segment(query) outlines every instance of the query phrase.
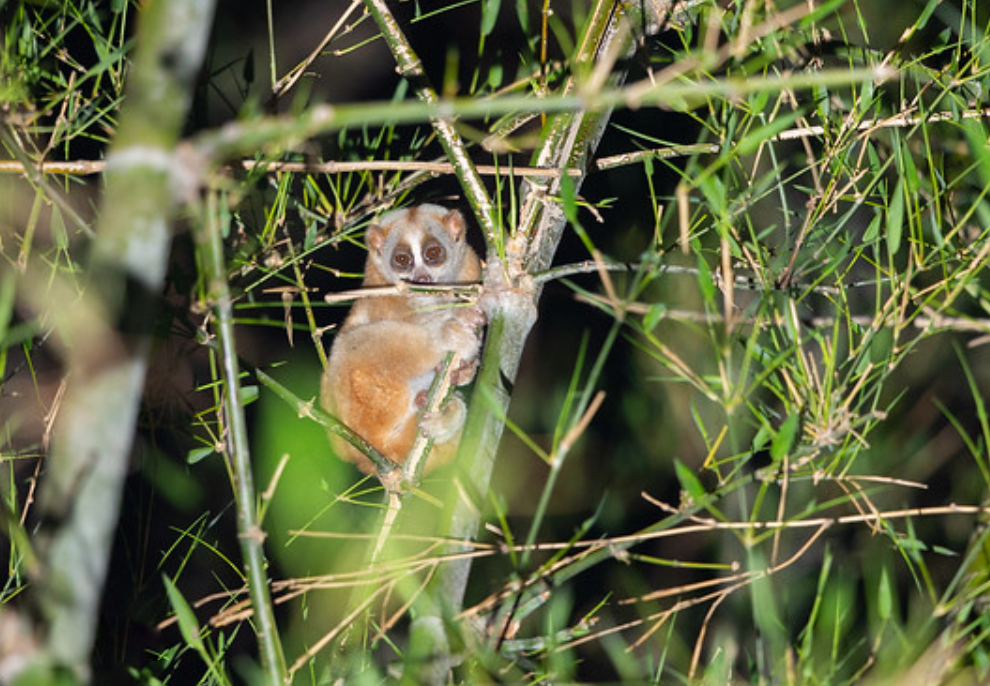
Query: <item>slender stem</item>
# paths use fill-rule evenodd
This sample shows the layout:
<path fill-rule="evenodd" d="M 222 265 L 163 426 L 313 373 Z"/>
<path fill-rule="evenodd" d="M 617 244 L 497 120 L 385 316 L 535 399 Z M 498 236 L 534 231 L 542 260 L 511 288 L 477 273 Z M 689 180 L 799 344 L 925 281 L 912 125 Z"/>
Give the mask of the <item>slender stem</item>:
<path fill-rule="evenodd" d="M 494 244 L 497 232 L 495 209 L 485 186 L 462 140 L 453 125 L 453 115 L 437 113 L 430 116 L 430 120 L 449 161 L 454 165 L 454 170 L 469 203 L 483 231 L 489 251 Z M 440 101 L 435 89 L 431 86 L 418 56 L 408 41 L 384 0 L 365 0 L 365 5 L 377 23 L 395 59 L 399 73 L 412 83 L 420 100 L 428 105 L 436 106 Z"/>
<path fill-rule="evenodd" d="M 592 84 L 580 94 L 573 76 L 560 99 L 574 98 L 576 106 L 550 118 L 541 147 L 535 157 L 535 167 L 558 169 L 558 173 L 525 183 L 519 234 L 525 241 L 503 250 L 495 249 L 504 244 L 495 224 L 491 202 L 450 123 L 451 112 L 431 114 L 431 118 L 485 234 L 489 258 L 485 276 L 486 308 L 490 320 L 482 366 L 460 449 L 459 461 L 465 468 L 460 485 L 470 496 L 447 498 L 450 505 L 445 534 L 454 539 L 472 539 L 480 526 L 477 503 L 484 500 L 502 431 L 510 397 L 501 378 L 514 379 L 525 342 L 533 323 L 540 286 L 526 276 L 522 268 L 548 269 L 565 223 L 563 212 L 551 199 L 560 194 L 562 170 L 585 170 L 589 158 L 604 131 L 612 104 L 592 105 L 609 86 L 622 85 L 625 71 L 613 68 L 615 59 L 627 53 L 632 41 L 628 13 L 638 11 L 613 0 L 598 0 L 591 13 L 572 63 L 578 73 Z M 460 611 L 472 563 L 463 558 L 441 568 L 430 585 L 411 628 L 410 659 L 423 658 L 423 667 L 415 674 L 405 673 L 405 680 L 418 679 L 420 683 L 441 683 L 447 679 L 451 663 L 443 619 Z M 426 83 L 422 66 L 383 0 L 366 0 L 366 5 L 378 23 L 402 73 L 412 80 L 422 101 L 433 108 L 439 104 L 435 93 Z M 584 171 L 570 182 L 579 189 Z M 601 63 L 608 67 L 596 72 Z"/>
<path fill-rule="evenodd" d="M 264 533 L 258 524 L 246 419 L 240 399 L 239 366 L 235 344 L 233 306 L 223 261 L 223 248 L 217 194 L 212 191 L 208 197 L 208 210 L 201 227 L 201 249 L 204 254 L 202 265 L 206 272 L 216 321 L 215 332 L 219 343 L 224 392 L 227 452 L 233 468 L 239 539 L 245 563 L 249 591 L 253 607 L 262 668 L 272 686 L 281 686 L 285 680 L 286 668 L 269 590 L 266 561 L 263 547 Z"/>
<path fill-rule="evenodd" d="M 273 0 L 266 0 L 266 20 L 268 32 L 268 57 L 271 85 L 272 83 L 273 91 L 277 80 L 277 72 L 276 53 L 274 31 L 274 20 L 272 8 L 272 4 Z"/>
<path fill-rule="evenodd" d="M 6 126 L 0 128 L 0 143 L 3 149 L 13 156 L 14 160 L 0 160 L 0 173 L 10 173 L 23 174 L 31 184 L 43 190 L 46 199 L 58 207 L 71 223 L 91 238 L 95 235 L 91 226 L 79 214 L 58 188 L 52 186 L 44 176 L 53 167 L 49 164 L 35 162 L 16 142 Z M 66 167 L 75 170 L 67 173 L 101 173 L 105 168 L 105 160 L 95 162 L 65 163 Z M 95 165 L 99 171 L 91 171 Z"/>
<path fill-rule="evenodd" d="M 470 491 L 484 498 L 504 424 L 497 418 L 507 416 L 510 396 L 501 379 L 513 381 L 534 317 L 541 286 L 532 280 L 519 279 L 506 293 L 518 293 L 498 308 L 490 324 L 483 363 L 460 453 L 472 460 L 468 468 Z M 542 145 L 535 155 L 539 166 L 583 170 L 604 131 L 610 110 L 593 112 L 581 111 L 557 115 L 548 121 Z M 528 239 L 526 251 L 519 259 L 533 268 L 548 269 L 565 223 L 564 212 L 546 196 L 559 191 L 560 175 L 536 182 L 524 181 L 520 230 Z M 578 53 L 574 60 L 576 65 L 592 65 L 599 54 L 625 52 L 631 44 L 630 32 L 620 30 L 629 19 L 614 9 L 621 3 L 599 0 L 587 22 Z M 439 570 L 436 581 L 445 589 L 446 611 L 456 613 L 461 608 L 472 561 L 466 558 L 454 561 Z M 471 539 L 478 531 L 478 504 L 455 498 L 448 536 L 458 539 Z M 572 180 L 576 188 L 584 180 L 582 176 Z M 520 292 L 519 285 L 528 283 L 528 289 Z M 620 74 L 612 78 L 618 83 L 623 79 Z M 493 286 L 486 278 L 486 289 Z M 620 41 L 618 48 L 611 41 Z"/>
<path fill-rule="evenodd" d="M 693 83 L 681 81 L 636 87 L 608 87 L 593 93 L 571 93 L 535 98 L 530 95 L 501 96 L 492 100 L 467 97 L 438 100 L 434 102 L 392 101 L 312 107 L 303 112 L 228 123 L 222 127 L 199 134 L 192 139 L 193 148 L 210 159 L 225 160 L 240 156 L 291 149 L 303 141 L 351 126 L 414 123 L 430 120 L 499 116 L 503 114 L 531 112 L 550 115 L 600 112 L 617 107 L 669 106 L 672 102 L 685 109 L 702 105 L 709 99 L 741 98 L 754 93 L 768 93 L 884 81 L 896 74 L 891 67 L 871 68 L 800 73 L 744 80 L 713 79 Z M 450 161 L 457 167 L 468 159 L 459 155 Z M 464 188 L 466 194 L 481 190 L 472 184 Z"/>
<path fill-rule="evenodd" d="M 300 416 L 312 419 L 329 431 L 341 437 L 360 451 L 374 463 L 379 476 L 383 476 L 399 469 L 398 465 L 379 452 L 370 444 L 341 421 L 317 407 L 312 399 L 308 401 L 304 401 L 263 371 L 255 370 L 256 377 L 260 383 L 274 392 L 283 400 L 296 409 Z"/>
<path fill-rule="evenodd" d="M 547 480 L 541 492 L 525 543 L 527 550 L 520 556 L 520 567 L 524 569 L 529 565 L 531 552 L 535 546 L 538 534 L 543 522 L 550 503 L 550 498 L 554 491 L 557 481 L 569 452 L 569 446 L 558 445 L 554 451 Z M 595 362 L 585 382 L 585 388 L 574 411 L 574 422 L 578 423 L 592 400 L 592 392 L 600 377 L 606 361 L 623 325 L 620 319 L 616 317 L 600 349 Z"/>
<path fill-rule="evenodd" d="M 441 411 L 441 406 L 449 399 L 452 390 L 451 383 L 451 374 L 458 365 L 461 359 L 452 351 L 448 351 L 437 369 L 427 393 L 427 398 L 419 416 L 422 417 L 428 413 L 436 413 Z M 420 484 L 427 460 L 434 441 L 420 428 L 417 432 L 416 438 L 403 466 L 404 476 L 406 482 L 415 486 Z"/>

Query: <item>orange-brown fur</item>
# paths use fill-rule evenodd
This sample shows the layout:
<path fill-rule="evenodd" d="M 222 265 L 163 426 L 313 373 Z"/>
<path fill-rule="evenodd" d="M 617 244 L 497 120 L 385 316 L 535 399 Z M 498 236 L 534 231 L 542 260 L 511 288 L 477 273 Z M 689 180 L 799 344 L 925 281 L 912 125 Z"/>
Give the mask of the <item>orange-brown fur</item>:
<path fill-rule="evenodd" d="M 448 350 L 456 350 L 464 359 L 455 376 L 458 384 L 468 383 L 473 376 L 480 341 L 478 327 L 484 320 L 477 306 L 460 306 L 427 294 L 360 299 L 354 306 L 337 335 L 321 385 L 321 399 L 324 406 L 389 459 L 400 464 L 405 461 L 416 436 L 422 395 Z M 449 264 L 437 270 L 435 283 L 470 283 L 480 278 L 480 260 L 464 239 L 466 228 L 462 215 L 431 204 L 390 214 L 368 231 L 369 253 L 363 285 L 373 286 L 390 284 L 382 251 L 392 231 L 423 234 L 447 232 Z M 463 401 L 454 398 L 434 424 L 455 435 L 436 440 L 427 465 L 430 469 L 450 459 L 455 454 L 460 430 L 456 413 L 463 415 Z M 375 467 L 362 453 L 341 438 L 331 435 L 336 453 L 370 474 Z"/>

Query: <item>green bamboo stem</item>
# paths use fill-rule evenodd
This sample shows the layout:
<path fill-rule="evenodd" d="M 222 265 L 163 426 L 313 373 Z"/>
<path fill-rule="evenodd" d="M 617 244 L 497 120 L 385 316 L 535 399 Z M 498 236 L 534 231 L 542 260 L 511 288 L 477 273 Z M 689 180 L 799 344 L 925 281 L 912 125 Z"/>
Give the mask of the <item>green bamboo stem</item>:
<path fill-rule="evenodd" d="M 41 684 L 61 671 L 61 683 L 89 681 L 89 658 L 94 642 L 102 597 L 149 356 L 155 298 L 162 286 L 169 253 L 169 222 L 179 201 L 173 176 L 174 152 L 186 115 L 211 25 L 213 2 L 195 0 L 162 0 L 147 4 L 141 16 L 136 42 L 138 46 L 118 129 L 108 155 L 106 183 L 90 259 L 79 281 L 87 284 L 83 295 L 54 302 L 58 334 L 69 342 L 68 387 L 60 412 L 38 504 L 41 521 L 37 549 L 42 572 L 27 596 L 37 610 L 32 616 L 31 643 L 40 647 L 25 663 Z"/>
<path fill-rule="evenodd" d="M 694 82 L 687 79 L 652 85 L 647 89 L 642 85 L 603 89 L 589 93 L 570 93 L 536 98 L 530 95 L 507 95 L 488 100 L 470 97 L 438 99 L 434 102 L 392 101 L 337 105 L 319 105 L 291 115 L 273 116 L 226 124 L 218 129 L 199 134 L 191 140 L 192 148 L 209 160 L 226 160 L 263 153 L 275 154 L 289 150 L 307 140 L 351 126 L 420 123 L 424 120 L 491 117 L 512 113 L 529 113 L 553 115 L 582 112 L 589 113 L 620 107 L 633 108 L 655 106 L 673 109 L 687 109 L 701 105 L 710 99 L 743 98 L 751 94 L 764 92 L 773 93 L 789 90 L 800 91 L 821 87 L 833 87 L 883 81 L 895 75 L 895 69 L 888 67 L 791 73 L 754 79 L 710 79 Z"/>
<path fill-rule="evenodd" d="M 205 270 L 216 323 L 215 329 L 219 350 L 224 396 L 226 449 L 233 471 L 239 540 L 245 564 L 245 572 L 254 613 L 255 629 L 258 640 L 262 671 L 266 674 L 269 686 L 280 686 L 285 682 L 286 667 L 271 599 L 263 544 L 265 537 L 257 518 L 256 505 L 257 494 L 254 488 L 246 419 L 240 399 L 240 372 L 235 343 L 233 305 L 223 258 L 223 247 L 217 193 L 211 192 L 208 197 L 208 207 L 200 229 L 201 268 Z"/>
<path fill-rule="evenodd" d="M 480 375 L 462 446 L 464 457 L 473 459 L 469 468 L 475 493 L 486 493 L 503 425 L 497 418 L 507 415 L 510 397 L 498 372 Z M 583 111 L 560 114 L 549 120 L 543 141 L 535 156 L 537 166 L 585 170 L 589 159 L 604 131 L 611 110 Z M 560 176 L 536 182 L 524 181 L 523 213 L 518 232 L 528 238 L 526 254 L 520 257 L 530 270 L 548 268 L 566 222 L 563 211 L 545 196 L 559 194 Z M 483 371 L 491 365 L 510 381 L 514 380 L 534 315 L 527 307 L 535 307 L 542 287 L 534 281 L 523 280 L 511 286 L 527 285 L 529 292 L 508 301 L 492 322 L 483 362 Z M 607 52 L 626 52 L 632 44 L 627 22 L 637 19 L 616 10 L 621 4 L 610 0 L 599 0 L 589 17 L 581 43 L 581 51 L 574 58 L 577 65 L 593 64 L 597 56 Z M 461 608 L 472 561 L 466 559 L 452 562 L 440 570 L 437 583 L 445 587 L 449 612 L 457 612 Z M 477 507 L 458 499 L 451 517 L 451 530 L 444 532 L 453 539 L 470 539 L 476 535 L 478 527 Z M 583 175 L 571 179 L 577 188 L 583 180 Z M 477 416 L 475 407 L 484 408 L 484 416 Z M 620 74 L 610 77 L 619 83 L 624 77 Z"/>
<path fill-rule="evenodd" d="M 453 126 L 454 117 L 439 110 L 430 116 L 430 121 L 464 191 L 467 200 L 481 226 L 489 252 L 494 246 L 497 234 L 495 208 L 484 184 L 461 138 Z M 428 105 L 436 107 L 441 101 L 425 74 L 421 61 L 408 41 L 384 0 L 365 0 L 365 5 L 377 24 L 391 50 L 400 74 L 411 82 L 420 100 Z"/>
<path fill-rule="evenodd" d="M 533 157 L 534 166 L 558 169 L 578 169 L 586 172 L 591 155 L 604 132 L 614 105 L 605 104 L 597 108 L 555 114 L 547 124 L 542 144 Z M 530 272 L 539 272 L 549 268 L 566 222 L 562 208 L 556 203 L 546 202 L 547 196 L 555 198 L 561 195 L 563 179 L 559 176 L 537 180 L 523 179 L 519 231 L 530 240 L 525 263 Z M 598 60 L 608 55 L 626 55 L 632 47 L 632 27 L 642 25 L 642 4 L 615 0 L 598 0 L 589 16 L 578 54 L 574 58 L 574 72 L 588 72 Z M 626 77 L 624 69 L 613 68 L 602 91 L 620 91 Z M 581 91 L 573 74 L 564 87 L 565 97 Z M 568 177 L 575 193 L 580 189 L 586 174 Z M 596 99 L 596 93 L 583 93 L 583 98 Z"/>
<path fill-rule="evenodd" d="M 560 194 L 560 174 L 526 183 L 523 195 L 523 215 L 518 234 L 526 240 L 525 254 L 496 253 L 496 230 L 488 197 L 456 134 L 448 138 L 449 118 L 436 115 L 431 117 L 485 234 L 489 261 L 485 278 L 486 306 L 490 321 L 480 374 L 457 461 L 464 466 L 463 478 L 467 491 L 483 502 L 504 424 L 499 418 L 506 414 L 510 398 L 498 371 L 513 381 L 524 345 L 535 318 L 535 305 L 541 287 L 522 272 L 522 266 L 547 269 L 565 224 L 563 211 L 547 198 Z M 414 673 L 407 669 L 404 680 L 442 684 L 453 664 L 443 619 L 459 612 L 471 566 L 466 558 L 443 566 L 431 583 L 411 628 L 410 665 L 418 665 Z M 562 99 L 577 97 L 577 106 L 551 118 L 534 166 L 559 170 L 585 169 L 589 156 L 599 141 L 611 112 L 611 104 L 592 105 L 603 90 L 586 91 L 576 96 L 573 76 Z M 591 13 L 573 62 L 575 71 L 590 71 L 598 60 L 627 54 L 631 42 L 626 4 L 599 0 Z M 383 0 L 366 0 L 396 59 L 400 73 L 412 79 L 421 99 L 431 106 L 439 104 L 435 94 L 426 83 L 422 67 Z M 477 535 L 479 520 L 477 505 L 462 498 L 451 497 L 445 536 L 469 540 Z M 609 70 L 608 84 L 619 85 L 625 79 L 621 70 Z M 547 113 L 544 99 L 524 104 Z M 584 176 L 579 176 L 571 181 L 578 188 Z"/>
<path fill-rule="evenodd" d="M 345 424 L 316 406 L 314 400 L 304 401 L 263 371 L 256 369 L 256 376 L 259 382 L 274 392 L 284 401 L 296 409 L 300 416 L 311 418 L 329 431 L 339 436 L 350 443 L 372 461 L 380 475 L 387 475 L 401 467 L 382 454 Z"/>

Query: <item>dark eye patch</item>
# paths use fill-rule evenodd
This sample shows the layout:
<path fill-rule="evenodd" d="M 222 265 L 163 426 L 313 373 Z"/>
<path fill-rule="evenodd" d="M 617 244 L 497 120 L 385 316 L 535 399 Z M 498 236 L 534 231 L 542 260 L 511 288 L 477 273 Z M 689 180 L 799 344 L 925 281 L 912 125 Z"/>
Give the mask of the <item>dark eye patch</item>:
<path fill-rule="evenodd" d="M 446 249 L 439 242 L 431 241 L 426 244 L 423 249 L 423 258 L 425 263 L 430 266 L 436 266 L 443 263 L 446 259 L 447 255 Z"/>
<path fill-rule="evenodd" d="M 407 271 L 411 269 L 414 263 L 414 259 L 411 251 L 405 246 L 398 246 L 393 252 L 391 258 L 391 264 L 393 268 L 398 271 Z"/>

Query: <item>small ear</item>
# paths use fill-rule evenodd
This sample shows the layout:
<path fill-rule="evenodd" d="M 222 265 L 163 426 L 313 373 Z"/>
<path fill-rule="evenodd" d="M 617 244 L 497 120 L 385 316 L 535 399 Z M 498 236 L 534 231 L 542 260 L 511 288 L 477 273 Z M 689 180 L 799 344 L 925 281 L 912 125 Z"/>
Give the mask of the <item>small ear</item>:
<path fill-rule="evenodd" d="M 450 236 L 455 240 L 462 240 L 466 231 L 466 223 L 462 214 L 457 210 L 450 210 L 441 220 L 442 224 L 446 227 Z"/>
<path fill-rule="evenodd" d="M 387 235 L 387 230 L 383 227 L 376 224 L 372 224 L 367 228 L 365 238 L 369 249 L 381 255 Z"/>

